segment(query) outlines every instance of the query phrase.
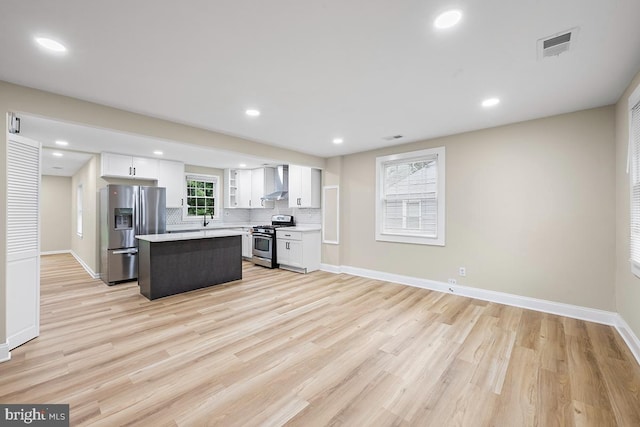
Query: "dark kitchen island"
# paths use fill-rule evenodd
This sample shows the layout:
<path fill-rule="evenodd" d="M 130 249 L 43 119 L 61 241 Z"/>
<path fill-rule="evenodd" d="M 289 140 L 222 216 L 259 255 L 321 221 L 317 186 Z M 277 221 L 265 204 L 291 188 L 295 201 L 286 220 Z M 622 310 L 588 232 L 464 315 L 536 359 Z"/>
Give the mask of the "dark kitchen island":
<path fill-rule="evenodd" d="M 223 283 L 242 279 L 242 232 L 227 230 L 207 230 L 198 232 L 149 235 L 136 236 L 139 242 L 138 283 L 142 295 L 151 300 Z"/>

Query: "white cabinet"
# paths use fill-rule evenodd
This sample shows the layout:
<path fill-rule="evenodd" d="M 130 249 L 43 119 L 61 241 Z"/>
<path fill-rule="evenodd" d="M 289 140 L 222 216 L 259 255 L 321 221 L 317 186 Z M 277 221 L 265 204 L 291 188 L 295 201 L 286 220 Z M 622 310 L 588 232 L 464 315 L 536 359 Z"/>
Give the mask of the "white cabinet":
<path fill-rule="evenodd" d="M 251 191 L 250 208 L 273 208 L 275 202 L 262 200 L 262 197 L 274 191 L 274 179 L 275 169 L 266 167 L 251 170 Z"/>
<path fill-rule="evenodd" d="M 262 201 L 264 195 L 274 191 L 274 168 L 259 168 L 254 170 L 234 169 L 229 169 L 225 170 L 226 183 L 225 208 L 273 208 L 273 202 Z"/>
<path fill-rule="evenodd" d="M 318 270 L 320 266 L 321 241 L 320 234 L 320 230 L 306 231 L 292 231 L 284 229 L 277 229 L 276 244 L 277 261 L 281 268 L 303 273 L 307 273 L 313 271 Z"/>
<path fill-rule="evenodd" d="M 235 169 L 225 169 L 225 193 L 224 202 L 225 208 L 250 208 L 251 192 L 251 170 Z"/>
<path fill-rule="evenodd" d="M 237 169 L 225 169 L 225 176 L 224 180 L 225 184 L 224 193 L 224 208 L 235 208 L 237 204 Z"/>
<path fill-rule="evenodd" d="M 302 166 L 293 165 L 289 165 L 289 207 L 308 208 L 321 208 L 321 170 Z"/>
<path fill-rule="evenodd" d="M 240 208 L 251 208 L 251 170 L 237 170 L 237 203 L 235 207 Z"/>
<path fill-rule="evenodd" d="M 185 181 L 184 170 L 184 164 L 181 162 L 162 160 L 158 160 L 158 174 L 157 183 L 158 187 L 166 187 L 166 208 L 179 208 L 183 206 L 184 198 Z"/>
<path fill-rule="evenodd" d="M 252 257 L 253 243 L 253 237 L 251 233 L 251 229 L 248 228 L 243 229 L 242 242 L 242 256 L 249 259 Z"/>
<path fill-rule="evenodd" d="M 101 177 L 120 177 L 137 179 L 158 180 L 158 160 L 149 158 L 135 157 L 110 153 L 101 153 Z"/>

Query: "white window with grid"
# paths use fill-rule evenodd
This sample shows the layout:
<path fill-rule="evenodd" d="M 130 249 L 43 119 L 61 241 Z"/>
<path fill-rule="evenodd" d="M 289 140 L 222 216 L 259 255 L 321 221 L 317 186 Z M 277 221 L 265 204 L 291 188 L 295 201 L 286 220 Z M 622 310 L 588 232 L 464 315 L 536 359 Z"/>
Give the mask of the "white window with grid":
<path fill-rule="evenodd" d="M 630 221 L 630 254 L 631 270 L 636 276 L 640 277 L 640 86 L 634 92 L 629 99 L 629 143 L 630 165 Z"/>
<path fill-rule="evenodd" d="M 376 240 L 420 244 L 445 246 L 445 147 L 439 147 L 412 152 L 379 157 L 376 160 Z"/>
<path fill-rule="evenodd" d="M 184 207 L 183 218 L 189 220 L 194 219 L 201 219 L 205 216 L 209 218 L 216 219 L 220 218 L 221 208 L 219 194 L 219 176 L 203 175 L 185 174 L 185 199 L 187 202 Z"/>

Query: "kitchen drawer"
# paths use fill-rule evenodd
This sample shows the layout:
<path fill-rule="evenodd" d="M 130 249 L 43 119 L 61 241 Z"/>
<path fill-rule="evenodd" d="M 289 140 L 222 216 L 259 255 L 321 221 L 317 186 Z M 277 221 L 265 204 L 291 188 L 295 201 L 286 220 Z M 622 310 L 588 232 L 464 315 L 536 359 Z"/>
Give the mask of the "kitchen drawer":
<path fill-rule="evenodd" d="M 276 230 L 277 234 L 277 238 L 281 239 L 298 240 L 302 240 L 302 232 L 296 231 L 280 230 Z"/>

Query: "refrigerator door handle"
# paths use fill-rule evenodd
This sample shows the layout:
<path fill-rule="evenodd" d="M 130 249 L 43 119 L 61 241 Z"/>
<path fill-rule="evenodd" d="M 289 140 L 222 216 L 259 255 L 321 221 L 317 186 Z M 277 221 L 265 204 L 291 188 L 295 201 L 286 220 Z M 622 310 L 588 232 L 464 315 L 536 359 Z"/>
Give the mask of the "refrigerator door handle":
<path fill-rule="evenodd" d="M 135 203 L 135 235 L 139 235 L 144 234 L 141 229 L 142 225 L 142 210 L 145 208 L 142 206 L 142 202 L 144 199 L 144 191 L 143 187 L 138 187 L 138 191 L 136 196 Z M 136 246 L 139 244 L 136 238 Z"/>
<path fill-rule="evenodd" d="M 129 254 L 133 255 L 138 253 L 138 249 L 134 248 L 132 249 L 130 249 L 116 250 L 112 252 L 114 255 L 123 254 Z"/>

